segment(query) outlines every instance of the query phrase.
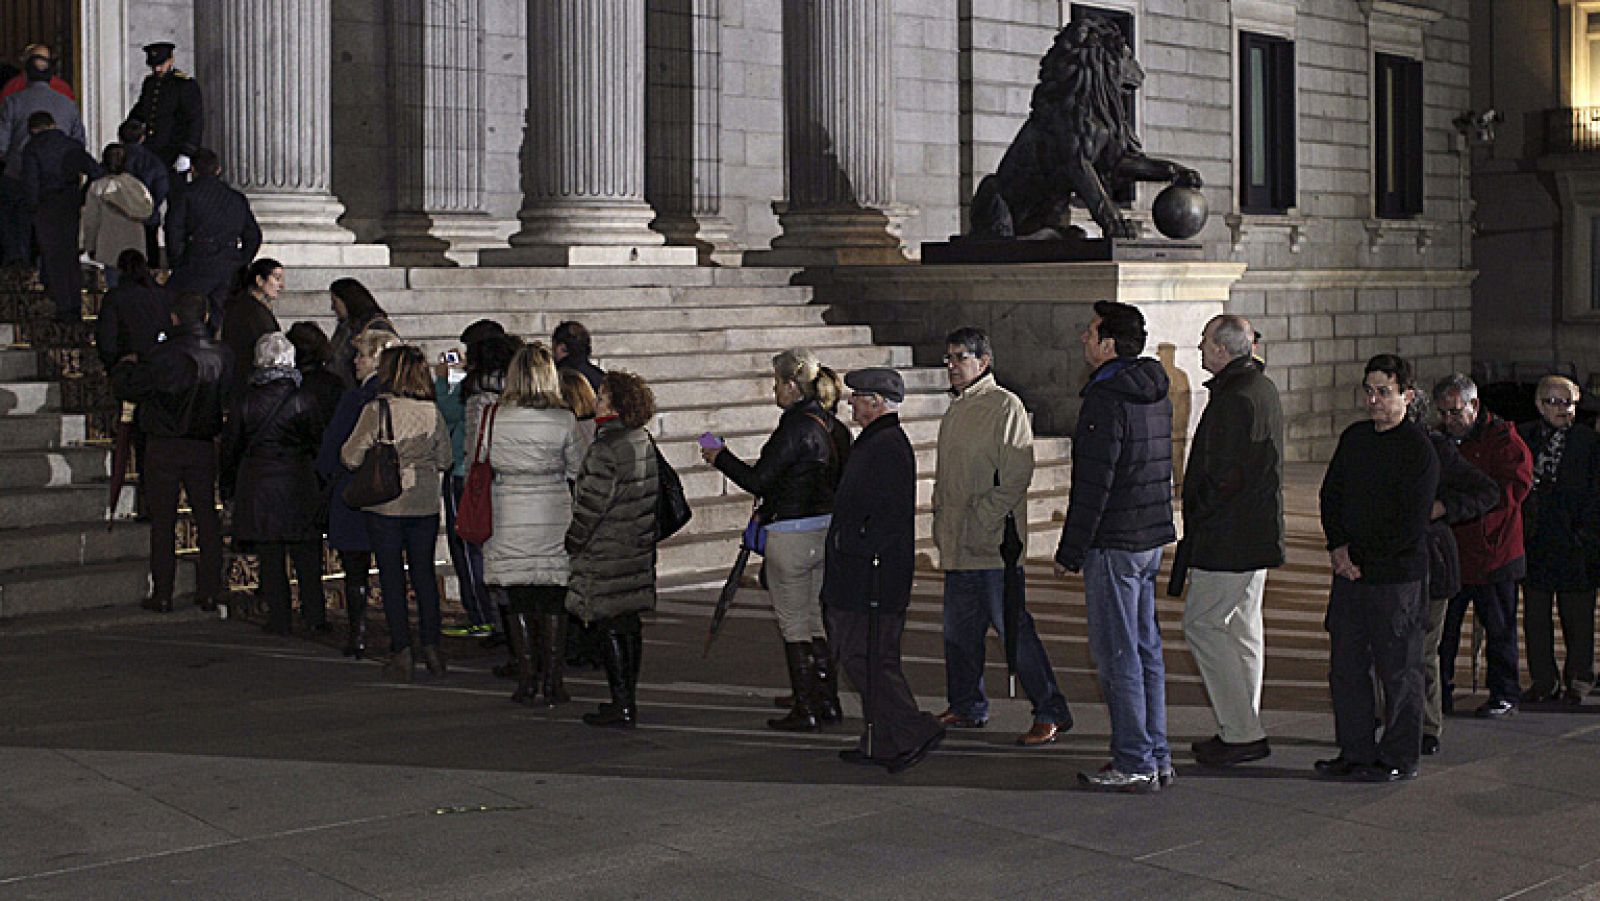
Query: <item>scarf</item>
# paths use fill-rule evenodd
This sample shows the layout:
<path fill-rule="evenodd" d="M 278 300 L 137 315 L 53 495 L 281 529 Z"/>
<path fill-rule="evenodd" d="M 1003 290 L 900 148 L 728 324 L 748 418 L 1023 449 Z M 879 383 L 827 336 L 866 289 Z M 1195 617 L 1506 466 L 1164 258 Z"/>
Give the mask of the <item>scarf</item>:
<path fill-rule="evenodd" d="M 1534 467 L 1534 481 L 1533 485 L 1535 489 L 1552 487 L 1555 483 L 1557 474 L 1564 451 L 1568 428 L 1555 429 L 1545 425 L 1542 430 L 1546 432 L 1547 437 L 1535 460 Z"/>
<path fill-rule="evenodd" d="M 302 376 L 298 369 L 291 367 L 274 367 L 257 368 L 250 377 L 250 385 L 262 385 L 281 379 L 290 379 L 298 389 L 302 383 Z"/>

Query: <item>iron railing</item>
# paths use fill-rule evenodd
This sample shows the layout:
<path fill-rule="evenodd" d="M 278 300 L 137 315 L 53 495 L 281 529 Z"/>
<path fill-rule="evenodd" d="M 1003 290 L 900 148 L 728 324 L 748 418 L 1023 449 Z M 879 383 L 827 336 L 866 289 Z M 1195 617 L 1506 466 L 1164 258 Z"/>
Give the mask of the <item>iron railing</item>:
<path fill-rule="evenodd" d="M 1600 107 L 1576 107 L 1545 110 L 1545 132 L 1547 153 L 1577 153 L 1600 152 Z"/>

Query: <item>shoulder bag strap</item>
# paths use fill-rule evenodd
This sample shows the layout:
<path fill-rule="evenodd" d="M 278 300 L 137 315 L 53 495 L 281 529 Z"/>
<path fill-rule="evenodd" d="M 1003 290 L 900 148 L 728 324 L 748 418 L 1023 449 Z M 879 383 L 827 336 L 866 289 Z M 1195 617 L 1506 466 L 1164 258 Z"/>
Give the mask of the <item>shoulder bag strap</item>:
<path fill-rule="evenodd" d="M 389 399 L 380 397 L 380 414 L 379 441 L 383 443 L 394 444 L 395 440 Z"/>

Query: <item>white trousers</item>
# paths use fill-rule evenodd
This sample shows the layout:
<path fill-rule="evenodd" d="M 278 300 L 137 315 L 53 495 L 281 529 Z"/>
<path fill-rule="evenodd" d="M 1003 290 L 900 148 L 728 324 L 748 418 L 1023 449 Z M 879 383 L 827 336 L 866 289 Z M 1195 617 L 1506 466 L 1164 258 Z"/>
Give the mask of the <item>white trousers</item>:
<path fill-rule="evenodd" d="M 1262 603 L 1267 571 L 1225 572 L 1190 569 L 1188 579 L 1188 592 L 1184 616 L 1184 633 L 1211 700 L 1222 740 L 1231 743 L 1255 742 L 1267 737 L 1260 720 L 1260 706 L 1264 669 L 1264 644 Z"/>
<path fill-rule="evenodd" d="M 766 537 L 765 562 L 769 593 L 784 642 L 806 642 L 825 636 L 820 600 L 820 596 L 825 568 L 824 563 L 827 529 L 804 532 L 768 532 Z"/>

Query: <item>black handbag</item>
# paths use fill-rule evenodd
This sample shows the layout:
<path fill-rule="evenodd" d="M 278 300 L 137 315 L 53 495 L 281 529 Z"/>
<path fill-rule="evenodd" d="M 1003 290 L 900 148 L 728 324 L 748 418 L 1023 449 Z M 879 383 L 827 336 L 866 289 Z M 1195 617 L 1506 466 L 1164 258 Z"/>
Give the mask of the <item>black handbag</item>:
<path fill-rule="evenodd" d="M 378 442 L 369 448 L 360 466 L 342 492 L 343 501 L 353 509 L 374 507 L 398 498 L 403 491 L 398 454 L 394 440 L 389 401 L 380 397 L 380 421 Z"/>
<path fill-rule="evenodd" d="M 652 448 L 657 461 L 659 486 L 656 516 L 658 541 L 665 540 L 678 532 L 689 522 L 693 515 L 680 477 L 664 457 L 651 436 Z"/>

